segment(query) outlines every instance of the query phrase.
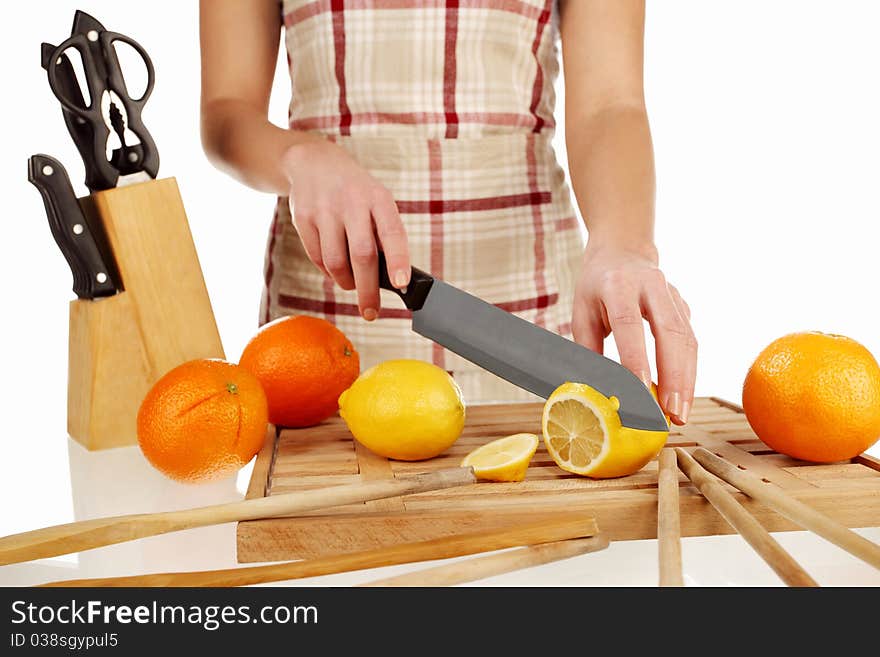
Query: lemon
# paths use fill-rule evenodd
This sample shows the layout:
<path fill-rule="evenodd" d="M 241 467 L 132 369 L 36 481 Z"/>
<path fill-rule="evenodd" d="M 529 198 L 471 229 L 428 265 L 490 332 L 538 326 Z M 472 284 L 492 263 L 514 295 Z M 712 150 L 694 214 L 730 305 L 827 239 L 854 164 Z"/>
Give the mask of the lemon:
<path fill-rule="evenodd" d="M 542 420 L 542 430 L 545 447 L 558 466 L 566 471 L 595 478 L 607 478 L 628 475 L 639 470 L 655 457 L 666 442 L 668 431 L 646 431 L 622 426 L 618 415 L 619 401 L 614 397 L 608 398 L 586 384 L 566 383 L 555 390 L 545 403 Z"/>
<path fill-rule="evenodd" d="M 461 434 L 465 419 L 465 406 L 459 387 L 447 372 L 433 364 L 416 360 L 389 360 L 364 371 L 339 398 L 340 414 L 356 440 L 375 453 L 390 459 L 412 461 L 432 458 L 449 448 Z"/>
<path fill-rule="evenodd" d="M 531 459 L 539 444 L 539 437 L 533 434 L 521 433 L 494 440 L 470 452 L 461 463 L 462 466 L 472 466 L 476 475 L 479 479 L 504 482 L 523 481 Z"/>

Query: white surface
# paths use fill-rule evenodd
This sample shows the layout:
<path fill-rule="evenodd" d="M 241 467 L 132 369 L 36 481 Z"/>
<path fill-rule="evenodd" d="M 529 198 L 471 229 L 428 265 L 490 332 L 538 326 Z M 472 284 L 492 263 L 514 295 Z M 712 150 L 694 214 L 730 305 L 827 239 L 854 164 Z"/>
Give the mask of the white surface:
<path fill-rule="evenodd" d="M 866 2 L 749 2 L 681 0 L 648 4 L 646 85 L 658 166 L 658 237 L 663 267 L 691 304 L 701 349 L 697 393 L 739 400 L 741 382 L 752 359 L 769 341 L 792 330 L 817 329 L 849 335 L 880 355 L 874 284 L 880 203 L 876 190 L 880 144 L 880 87 L 876 83 L 880 46 L 875 34 L 880 5 Z M 0 387 L 4 421 L 0 444 L 0 535 L 74 519 L 73 489 L 78 517 L 108 512 L 117 500 L 116 513 L 199 503 L 235 494 L 232 484 L 204 489 L 175 486 L 150 473 L 126 479 L 125 455 L 80 455 L 70 467 L 65 431 L 67 332 L 70 274 L 49 233 L 40 196 L 26 181 L 25 162 L 32 153 L 45 152 L 64 161 L 80 193 L 83 170 L 38 61 L 39 42 L 64 39 L 77 6 L 91 12 L 111 29 L 133 36 L 152 54 L 157 71 L 157 86 L 143 116 L 162 153 L 160 175 L 178 178 L 228 357 L 236 360 L 256 325 L 264 243 L 274 199 L 243 188 L 214 170 L 202 155 L 198 134 L 198 49 L 197 2 L 175 3 L 149 5 L 131 2 L 54 0 L 49 3 L 18 3 L 13 11 L 15 26 L 0 43 L 6 98 L 0 109 L 5 138 L 0 160 L 5 207 L 0 274 L 5 282 Z M 119 573 L 175 567 L 209 567 L 231 562 L 231 528 L 214 528 L 122 547 L 101 563 Z M 686 541 L 685 556 L 693 583 L 772 583 L 730 537 Z M 603 553 L 579 558 L 585 573 L 576 583 L 654 583 L 655 550 L 649 542 L 618 544 Z M 811 537 L 784 536 L 784 540 L 803 541 L 797 556 L 827 564 L 812 572 L 827 583 L 849 584 L 866 577 L 855 563 Z M 281 68 L 272 105 L 272 119 L 284 124 L 288 86 Z M 0 568 L 0 584 L 47 579 L 26 574 L 43 566 Z M 523 583 L 532 576 L 556 583 L 550 566 L 504 580 Z M 104 493 L 88 497 L 83 482 Z M 718 554 L 728 555 L 723 573 Z"/>

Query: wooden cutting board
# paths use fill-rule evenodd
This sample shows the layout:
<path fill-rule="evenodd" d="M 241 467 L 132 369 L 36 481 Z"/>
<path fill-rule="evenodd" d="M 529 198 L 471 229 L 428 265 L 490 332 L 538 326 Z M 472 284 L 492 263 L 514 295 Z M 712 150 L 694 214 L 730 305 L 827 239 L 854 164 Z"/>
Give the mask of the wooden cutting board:
<path fill-rule="evenodd" d="M 599 529 L 613 540 L 656 538 L 657 517 L 657 461 L 631 476 L 606 480 L 593 480 L 566 473 L 555 465 L 542 444 L 534 456 L 525 481 L 516 483 L 480 483 L 468 486 L 315 512 L 306 516 L 241 522 L 237 532 L 239 562 L 287 560 L 432 538 L 536 518 L 548 510 L 583 509 L 596 519 Z M 438 458 L 420 462 L 397 462 L 377 456 L 354 441 L 341 418 L 333 418 L 316 427 L 295 430 L 281 429 L 268 439 L 258 457 L 246 497 L 250 498 L 374 479 L 390 478 L 459 464 L 467 452 L 495 438 L 520 432 L 540 433 L 541 403 L 469 406 L 464 433 L 453 446 Z M 701 445 L 850 527 L 880 526 L 880 460 L 863 455 L 842 463 L 815 465 L 776 453 L 755 437 L 739 407 L 716 398 L 697 399 L 688 426 L 672 430 L 667 444 L 689 448 Z M 681 474 L 681 529 L 684 536 L 726 534 L 734 531 Z M 736 491 L 736 496 L 771 532 L 801 529 L 794 524 Z"/>

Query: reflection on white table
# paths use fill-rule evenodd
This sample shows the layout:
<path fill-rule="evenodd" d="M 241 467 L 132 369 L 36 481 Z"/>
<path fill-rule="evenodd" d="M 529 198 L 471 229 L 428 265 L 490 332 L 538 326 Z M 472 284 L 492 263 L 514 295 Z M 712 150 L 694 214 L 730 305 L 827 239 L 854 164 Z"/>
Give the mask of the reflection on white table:
<path fill-rule="evenodd" d="M 68 449 L 73 517 L 60 522 L 116 515 L 179 509 L 240 500 L 251 465 L 235 478 L 204 485 L 185 485 L 168 480 L 149 465 L 136 447 L 90 452 L 68 438 Z M 172 533 L 52 559 L 0 567 L 0 586 L 28 586 L 54 580 L 129 575 L 153 572 L 200 570 L 236 567 L 234 523 Z M 613 542 L 606 550 L 474 582 L 481 586 L 656 586 L 658 577 L 657 542 L 653 540 Z M 782 586 L 780 579 L 738 535 L 683 538 L 682 551 L 685 583 L 689 586 Z M 822 586 L 880 586 L 880 572 L 810 532 L 778 532 L 773 535 Z M 426 562 L 304 579 L 283 583 L 296 586 L 349 586 L 427 567 Z M 880 527 L 856 530 L 870 540 L 880 543 Z M 45 525 L 35 520 L 35 525 L 14 530 L 21 531 Z"/>

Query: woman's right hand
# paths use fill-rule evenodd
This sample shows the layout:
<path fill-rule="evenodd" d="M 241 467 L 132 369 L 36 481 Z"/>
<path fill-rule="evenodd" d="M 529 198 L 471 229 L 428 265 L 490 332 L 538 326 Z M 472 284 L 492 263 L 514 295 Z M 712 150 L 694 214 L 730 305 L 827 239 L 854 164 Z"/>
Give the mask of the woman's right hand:
<path fill-rule="evenodd" d="M 289 200 L 294 222 L 309 257 L 314 264 L 345 290 L 357 289 L 359 311 L 364 319 L 371 321 L 377 317 L 380 306 L 378 268 L 378 249 L 383 251 L 387 262 L 389 279 L 401 290 L 409 283 L 411 268 L 406 232 L 391 193 L 355 161 L 342 147 L 321 138 L 293 145 L 284 154 L 281 165 L 290 184 Z"/>

